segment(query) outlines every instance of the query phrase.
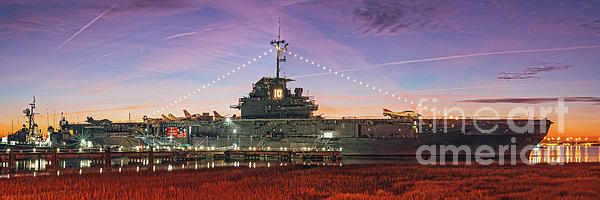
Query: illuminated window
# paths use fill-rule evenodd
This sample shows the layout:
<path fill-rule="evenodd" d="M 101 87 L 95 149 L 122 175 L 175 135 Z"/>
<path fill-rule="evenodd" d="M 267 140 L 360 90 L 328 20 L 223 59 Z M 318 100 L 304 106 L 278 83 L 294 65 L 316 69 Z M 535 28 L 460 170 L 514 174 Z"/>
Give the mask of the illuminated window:
<path fill-rule="evenodd" d="M 281 89 L 275 89 L 274 92 L 274 97 L 275 99 L 279 99 L 283 98 L 283 90 Z"/>

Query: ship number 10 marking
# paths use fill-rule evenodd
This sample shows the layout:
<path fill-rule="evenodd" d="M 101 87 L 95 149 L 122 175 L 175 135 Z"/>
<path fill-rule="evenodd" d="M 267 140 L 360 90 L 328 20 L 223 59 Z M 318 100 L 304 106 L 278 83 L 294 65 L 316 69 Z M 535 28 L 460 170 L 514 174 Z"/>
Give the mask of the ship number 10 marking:
<path fill-rule="evenodd" d="M 279 99 L 283 98 L 283 90 L 281 89 L 275 89 L 274 92 L 274 97 L 275 99 Z"/>

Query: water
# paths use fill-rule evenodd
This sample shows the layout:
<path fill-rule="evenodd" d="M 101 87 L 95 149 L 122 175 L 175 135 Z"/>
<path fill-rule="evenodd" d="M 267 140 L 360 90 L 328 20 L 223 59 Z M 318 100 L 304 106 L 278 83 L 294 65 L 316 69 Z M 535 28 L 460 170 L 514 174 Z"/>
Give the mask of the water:
<path fill-rule="evenodd" d="M 599 146 L 549 146 L 542 148 L 537 148 L 532 151 L 530 155 L 529 162 L 534 164 L 543 163 L 557 164 L 558 163 L 571 163 L 594 162 L 599 162 L 600 160 Z"/>
<path fill-rule="evenodd" d="M 3 170 L 0 177 L 7 178 L 18 176 L 30 176 L 72 174 L 104 173 L 110 170 L 114 172 L 135 171 L 150 171 L 163 170 L 168 171 L 190 169 L 202 169 L 220 167 L 244 167 L 248 168 L 267 167 L 278 167 L 292 165 L 331 166 L 339 166 L 357 164 L 392 163 L 414 163 L 416 159 L 404 157 L 394 158 L 370 157 L 356 158 L 346 157 L 341 160 L 333 161 L 309 161 L 297 160 L 287 161 L 265 160 L 258 161 L 252 160 L 214 160 L 180 161 L 174 162 L 161 158 L 155 158 L 154 162 L 154 166 L 150 166 L 147 158 L 131 158 L 123 157 L 111 159 L 111 168 L 107 169 L 105 165 L 88 159 L 69 159 L 59 160 L 58 171 L 51 171 L 49 167 L 50 162 L 44 159 L 19 160 L 15 162 L 16 171 L 9 175 L 7 169 L 8 163 L 4 162 L 0 165 Z M 549 146 L 535 149 L 531 152 L 528 162 L 530 164 L 551 163 L 549 164 L 570 163 L 600 162 L 600 146 Z"/>

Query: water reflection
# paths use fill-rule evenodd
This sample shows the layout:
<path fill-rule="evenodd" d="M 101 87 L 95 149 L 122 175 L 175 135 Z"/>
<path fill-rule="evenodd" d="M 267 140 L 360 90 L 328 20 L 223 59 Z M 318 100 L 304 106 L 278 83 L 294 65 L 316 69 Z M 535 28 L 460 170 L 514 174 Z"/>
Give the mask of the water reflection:
<path fill-rule="evenodd" d="M 266 160 L 214 160 L 210 159 L 193 161 L 174 161 L 168 158 L 155 157 L 153 164 L 146 158 L 140 157 L 122 157 L 118 158 L 112 158 L 110 168 L 101 160 L 79 159 L 69 159 L 59 160 L 57 171 L 52 171 L 51 162 L 43 159 L 19 160 L 15 162 L 15 170 L 8 174 L 8 162 L 2 162 L 0 168 L 2 171 L 0 178 L 8 178 L 18 176 L 33 176 L 50 175 L 73 174 L 100 173 L 110 171 L 119 173 L 129 171 L 133 172 L 162 170 L 169 171 L 187 169 L 195 169 L 193 170 L 221 167 L 245 167 L 249 168 L 270 167 L 284 167 L 290 165 L 325 166 L 341 166 L 345 164 L 399 163 L 400 162 L 415 162 L 414 158 L 388 159 L 383 159 L 379 157 L 361 158 L 345 158 L 341 160 L 333 161 L 310 161 L 296 160 L 288 161 Z M 548 146 L 541 148 L 537 148 L 532 151 L 529 158 L 530 164 L 548 163 L 552 164 L 563 163 L 600 162 L 600 147 L 596 146 Z"/>
<path fill-rule="evenodd" d="M 541 148 L 537 148 L 532 151 L 530 155 L 529 162 L 534 164 L 543 163 L 555 164 L 562 163 L 570 163 L 593 162 L 600 162 L 600 152 L 599 154 L 600 147 L 596 146 L 548 146 Z"/>
<path fill-rule="evenodd" d="M 308 161 L 296 160 L 288 161 L 266 160 L 214 160 L 210 159 L 191 161 L 169 161 L 169 159 L 156 158 L 152 166 L 147 158 L 115 158 L 111 159 L 111 164 L 110 168 L 97 160 L 83 159 L 74 159 L 60 160 L 59 167 L 56 171 L 52 171 L 51 163 L 42 159 L 34 159 L 30 160 L 16 161 L 16 169 L 10 173 L 5 168 L 1 174 L 0 178 L 6 178 L 22 176 L 57 175 L 72 174 L 80 174 L 78 175 L 93 173 L 101 173 L 109 171 L 121 173 L 122 172 L 159 171 L 190 170 L 207 169 L 221 167 L 246 167 L 250 168 L 273 167 L 284 167 L 290 165 L 297 165 L 320 166 L 332 165 L 341 166 L 341 159 L 335 162 L 329 161 Z"/>

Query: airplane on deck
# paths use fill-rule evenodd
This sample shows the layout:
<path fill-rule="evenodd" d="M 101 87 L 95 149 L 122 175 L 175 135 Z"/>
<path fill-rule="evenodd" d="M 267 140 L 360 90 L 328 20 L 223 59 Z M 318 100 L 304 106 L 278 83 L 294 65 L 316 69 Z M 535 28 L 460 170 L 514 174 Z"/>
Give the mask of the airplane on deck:
<path fill-rule="evenodd" d="M 161 121 L 167 122 L 186 121 L 214 121 L 223 120 L 227 117 L 221 115 L 217 112 L 213 110 L 213 117 L 212 115 L 211 117 L 209 113 L 196 114 L 192 114 L 186 110 L 184 108 L 183 113 L 184 113 L 184 117 L 177 117 L 170 113 L 165 116 L 163 113 L 161 116 L 163 118 L 159 118 L 153 119 L 147 118 L 147 120 L 152 122 Z M 232 118 L 236 118 L 235 114 Z"/>
<path fill-rule="evenodd" d="M 87 117 L 86 123 L 87 122 L 91 124 L 98 125 L 109 125 L 113 122 L 110 120 L 106 119 L 98 120 L 94 120 L 93 117 Z"/>
<path fill-rule="evenodd" d="M 393 119 L 414 119 L 420 117 L 421 115 L 413 111 L 406 111 L 398 112 L 394 112 L 388 109 L 384 108 L 383 109 L 383 115 L 391 117 Z"/>

